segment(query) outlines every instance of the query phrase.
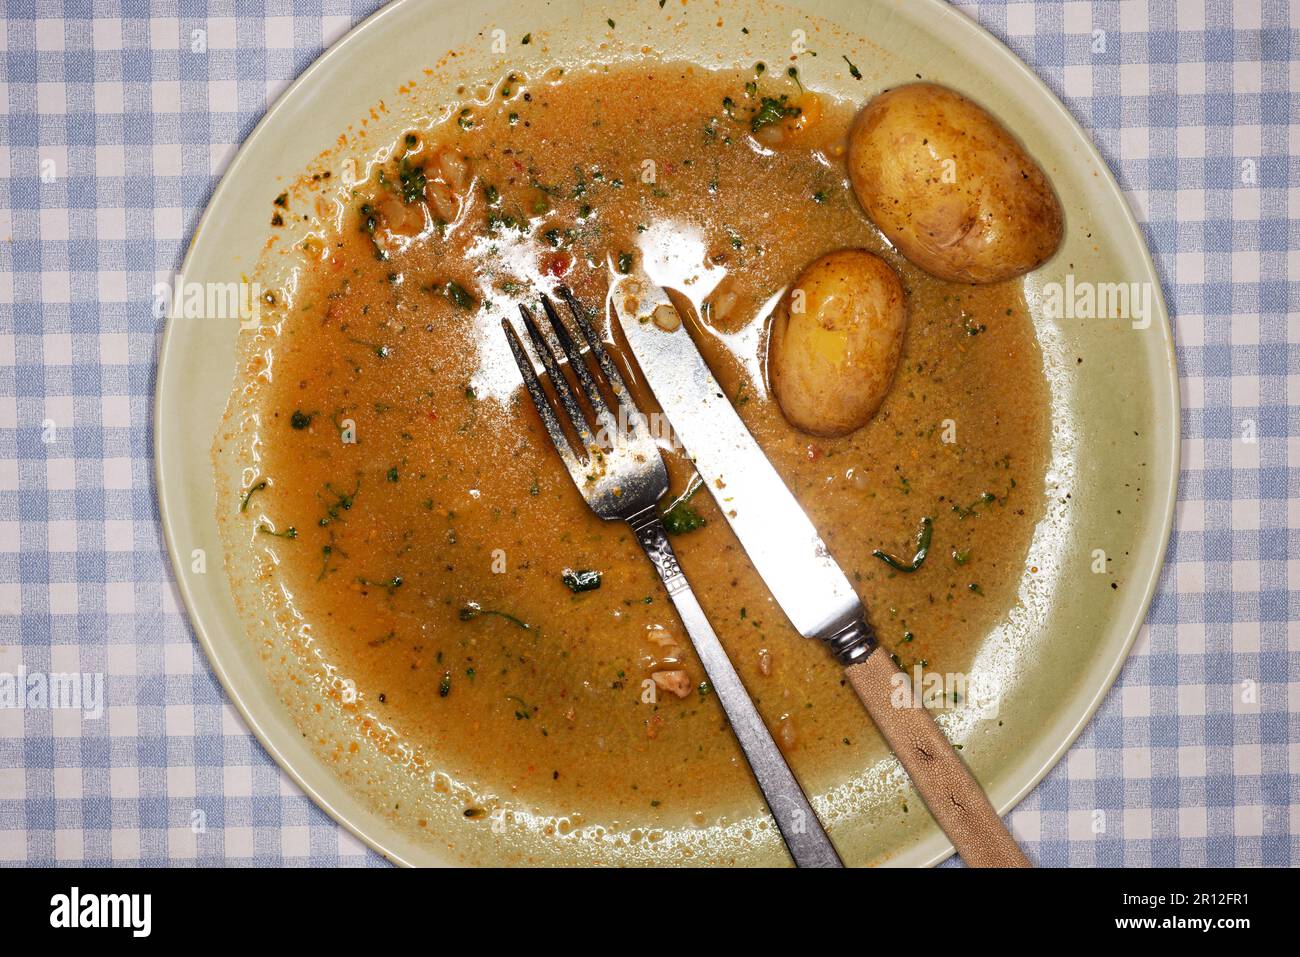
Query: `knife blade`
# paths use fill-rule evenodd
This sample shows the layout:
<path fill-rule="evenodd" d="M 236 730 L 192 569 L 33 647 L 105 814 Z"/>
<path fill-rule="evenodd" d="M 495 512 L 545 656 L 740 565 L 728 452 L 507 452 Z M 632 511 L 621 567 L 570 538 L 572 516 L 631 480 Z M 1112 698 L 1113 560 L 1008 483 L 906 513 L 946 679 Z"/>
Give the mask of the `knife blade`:
<path fill-rule="evenodd" d="M 676 434 L 758 572 L 795 628 L 805 637 L 828 639 L 864 618 L 862 602 L 801 507 L 748 430 L 712 374 L 679 316 L 675 330 L 667 330 L 653 317 L 666 306 L 678 315 L 663 288 L 639 277 L 622 280 L 612 293 L 615 312 L 652 390 Z"/>
<path fill-rule="evenodd" d="M 861 601 L 803 510 L 758 445 L 717 382 L 666 291 L 638 271 L 611 284 L 610 304 L 646 381 L 689 457 L 774 598 L 801 635 L 822 640 L 843 665 L 850 685 L 903 766 L 932 815 L 969 866 L 1031 866 L 966 765 L 923 704 L 897 706 L 893 693 L 899 680 L 906 680 L 886 651 L 878 646 Z"/>

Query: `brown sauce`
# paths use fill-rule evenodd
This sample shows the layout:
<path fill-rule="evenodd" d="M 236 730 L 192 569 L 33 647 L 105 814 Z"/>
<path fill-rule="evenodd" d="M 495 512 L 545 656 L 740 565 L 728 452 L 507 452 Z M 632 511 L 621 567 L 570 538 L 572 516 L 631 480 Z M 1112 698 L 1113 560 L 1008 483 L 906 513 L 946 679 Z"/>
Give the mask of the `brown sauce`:
<path fill-rule="evenodd" d="M 472 104 L 401 138 L 355 190 L 339 229 L 302 249 L 298 288 L 277 291 L 277 331 L 251 352 L 246 374 L 271 377 L 256 403 L 261 469 L 241 518 L 278 560 L 274 573 L 309 624 L 321 656 L 355 683 L 358 708 L 418 752 L 427 767 L 507 803 L 621 825 L 684 828 L 760 810 L 759 796 L 664 591 L 626 526 L 597 520 L 578 495 L 521 390 L 499 323 L 560 279 L 589 304 L 599 304 L 622 255 L 640 257 L 705 316 L 708 358 L 739 411 L 862 595 L 881 640 L 904 666 L 959 673 L 1011 606 L 1041 505 L 1048 452 L 1047 392 L 1035 333 L 1018 283 L 972 288 L 933 280 L 893 253 L 859 210 L 843 171 L 844 140 L 854 106 L 802 93 L 794 79 L 666 65 L 501 81 L 487 106 Z M 762 376 L 763 324 L 772 304 L 804 265 L 823 252 L 852 245 L 881 253 L 903 276 L 911 312 L 901 364 L 884 406 L 868 426 L 844 439 L 818 439 L 793 431 L 769 397 Z M 828 652 L 792 631 L 705 491 L 689 503 L 705 524 L 673 538 L 683 566 L 731 657 L 806 788 L 818 794 L 881 757 L 882 745 Z M 933 518 L 930 554 L 918 572 L 902 574 L 872 555 L 877 548 L 909 559 L 919 522 Z M 658 690 L 656 704 L 643 703 L 643 681 L 662 670 L 686 670 L 691 684 L 686 698 Z M 752 132 L 765 96 L 803 111 Z M 561 578 L 565 569 L 599 570 L 600 588 L 575 594 Z M 668 453 L 675 497 L 693 474 L 678 453 Z"/>

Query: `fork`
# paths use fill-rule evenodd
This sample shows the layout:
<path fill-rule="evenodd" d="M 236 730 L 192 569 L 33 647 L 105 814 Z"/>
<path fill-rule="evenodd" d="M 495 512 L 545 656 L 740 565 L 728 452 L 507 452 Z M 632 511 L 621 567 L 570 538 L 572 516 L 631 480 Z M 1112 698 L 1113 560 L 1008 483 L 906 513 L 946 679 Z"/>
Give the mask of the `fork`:
<path fill-rule="evenodd" d="M 524 344 L 508 318 L 501 322 L 526 388 L 549 437 L 586 502 L 601 519 L 626 521 L 663 582 L 724 711 L 797 867 L 842 867 L 839 857 L 721 645 L 677 561 L 656 505 L 669 489 L 666 466 L 642 415 L 582 306 L 565 286 L 556 288 L 581 333 L 620 415 L 616 420 L 589 364 L 547 295 L 540 301 L 551 331 L 593 415 L 595 423 L 589 422 L 550 342 L 526 305 L 519 305 L 527 335 L 558 400 L 558 408 L 550 400 Z M 566 421 L 577 441 L 572 442 L 561 420 Z"/>

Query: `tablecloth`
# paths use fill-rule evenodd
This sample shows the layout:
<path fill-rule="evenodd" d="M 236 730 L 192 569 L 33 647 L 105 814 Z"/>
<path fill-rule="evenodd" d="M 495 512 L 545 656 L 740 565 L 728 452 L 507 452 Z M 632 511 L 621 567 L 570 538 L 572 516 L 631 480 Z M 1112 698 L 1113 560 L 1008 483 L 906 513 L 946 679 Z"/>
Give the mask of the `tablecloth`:
<path fill-rule="evenodd" d="M 74 710 L 0 708 L 0 864 L 384 864 L 325 815 L 278 770 L 225 699 L 186 623 L 162 541 L 152 473 L 151 407 L 161 322 L 151 307 L 155 285 L 178 271 L 188 235 L 234 150 L 279 91 L 333 41 L 377 6 L 372 0 L 220 2 L 6 0 L 0 33 L 0 673 L 103 675 L 103 716 L 93 720 Z M 1031 857 L 1042 865 L 1291 865 L 1300 860 L 1300 392 L 1300 41 L 1297 10 L 1285 0 L 1043 2 L 958 4 L 1021 55 L 1066 103 L 1099 145 L 1137 214 L 1156 260 L 1175 324 L 1183 406 L 1183 450 L 1176 532 L 1147 622 L 1116 685 L 1068 755 L 1009 817 Z M 205 54 L 191 55 L 193 31 L 204 30 Z"/>

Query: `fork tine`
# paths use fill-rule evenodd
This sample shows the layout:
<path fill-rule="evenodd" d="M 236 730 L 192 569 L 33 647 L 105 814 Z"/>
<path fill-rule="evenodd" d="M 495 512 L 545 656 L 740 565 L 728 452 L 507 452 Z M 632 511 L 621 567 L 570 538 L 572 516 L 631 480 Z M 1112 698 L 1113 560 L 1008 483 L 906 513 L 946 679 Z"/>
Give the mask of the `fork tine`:
<path fill-rule="evenodd" d="M 519 308 L 529 335 L 564 409 L 567 413 L 571 424 L 577 434 L 582 445 L 583 460 L 595 444 L 595 439 L 572 389 L 562 372 L 550 346 L 527 306 L 521 303 Z"/>
<path fill-rule="evenodd" d="M 578 347 L 548 296 L 542 295 L 543 309 L 568 360 L 569 365 L 574 371 L 584 394 L 595 412 L 599 423 L 609 435 L 611 442 L 617 439 L 617 424 L 607 404 Z"/>
<path fill-rule="evenodd" d="M 571 474 L 576 474 L 587 461 L 587 449 L 581 449 L 581 459 L 575 452 L 557 416 L 548 399 L 525 348 L 509 320 L 502 318 L 502 326 L 529 395 L 553 444 Z"/>
<path fill-rule="evenodd" d="M 557 292 L 563 298 L 588 344 L 618 401 L 623 416 L 632 426 L 634 434 L 638 440 L 649 439 L 649 432 L 643 416 L 633 402 L 626 384 L 601 340 L 588 319 L 584 308 L 566 285 L 558 285 Z"/>

